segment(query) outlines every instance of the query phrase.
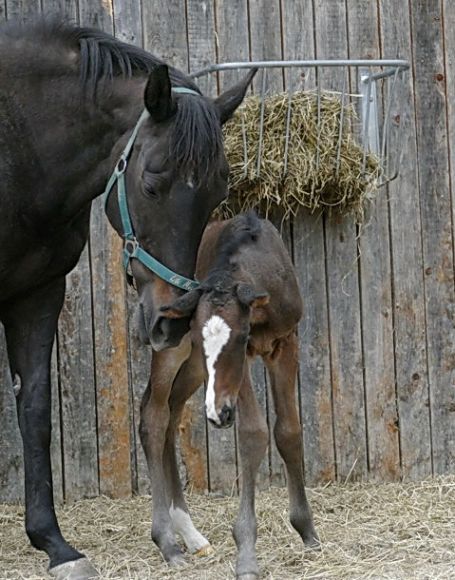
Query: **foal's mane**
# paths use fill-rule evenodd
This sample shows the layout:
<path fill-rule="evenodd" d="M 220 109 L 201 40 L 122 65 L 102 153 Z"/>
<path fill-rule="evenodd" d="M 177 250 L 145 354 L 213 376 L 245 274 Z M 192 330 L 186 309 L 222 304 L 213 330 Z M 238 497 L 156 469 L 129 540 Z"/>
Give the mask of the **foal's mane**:
<path fill-rule="evenodd" d="M 203 289 L 208 290 L 223 291 L 223 286 L 229 286 L 232 273 L 235 269 L 235 265 L 232 261 L 233 256 L 242 246 L 253 243 L 257 240 L 262 228 L 261 221 L 252 209 L 246 213 L 239 215 L 231 219 L 221 233 L 217 244 L 216 259 L 203 284 Z"/>
<path fill-rule="evenodd" d="M 9 46 L 11 41 L 30 46 L 35 56 L 43 49 L 43 61 L 51 52 L 53 61 L 61 55 L 62 64 L 67 64 L 67 53 L 71 51 L 79 54 L 79 70 L 81 87 L 90 98 L 95 99 L 98 89 L 108 87 L 118 77 L 128 78 L 152 73 L 155 67 L 164 62 L 143 49 L 123 42 L 105 32 L 96 29 L 76 26 L 55 18 L 42 18 L 34 22 L 25 24 L 14 22 L 7 22 L 0 27 L 0 39 L 6 39 Z M 170 142 L 170 153 L 179 167 L 184 169 L 187 174 L 194 172 L 193 181 L 206 176 L 222 149 L 222 135 L 219 119 L 214 105 L 205 97 L 186 94 L 178 99 L 178 105 Z M 182 72 L 169 65 L 169 73 L 172 85 L 189 88 L 200 93 L 199 89 L 192 79 Z"/>

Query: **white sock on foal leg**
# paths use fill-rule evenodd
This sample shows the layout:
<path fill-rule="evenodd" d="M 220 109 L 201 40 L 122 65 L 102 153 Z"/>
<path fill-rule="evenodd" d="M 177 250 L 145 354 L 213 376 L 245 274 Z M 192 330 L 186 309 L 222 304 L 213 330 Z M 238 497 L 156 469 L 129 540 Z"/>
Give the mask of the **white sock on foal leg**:
<path fill-rule="evenodd" d="M 209 553 L 210 545 L 209 541 L 196 529 L 189 514 L 180 508 L 175 508 L 172 502 L 169 510 L 174 532 L 180 535 L 184 541 L 190 553 L 194 554 L 199 552 L 204 553 Z"/>

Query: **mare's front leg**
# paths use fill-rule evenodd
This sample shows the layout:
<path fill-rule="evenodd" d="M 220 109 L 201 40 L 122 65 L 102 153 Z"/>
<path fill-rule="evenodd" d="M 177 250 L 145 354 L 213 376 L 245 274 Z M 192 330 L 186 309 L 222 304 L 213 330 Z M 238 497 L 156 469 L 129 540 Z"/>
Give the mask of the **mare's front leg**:
<path fill-rule="evenodd" d="M 177 432 L 185 404 L 202 383 L 204 379 L 204 373 L 201 362 L 202 358 L 201 353 L 194 347 L 191 356 L 182 366 L 173 384 L 169 402 L 171 415 L 166 439 L 164 459 L 167 481 L 170 491 L 170 514 L 174 532 L 180 535 L 190 553 L 202 556 L 210 554 L 212 549 L 208 540 L 197 530 L 192 521 L 184 496 L 177 464 L 175 444 Z"/>
<path fill-rule="evenodd" d="M 272 354 L 264 358 L 270 377 L 276 415 L 276 421 L 274 429 L 274 435 L 279 452 L 286 466 L 288 485 L 290 509 L 290 522 L 300 535 L 306 545 L 313 547 L 319 546 L 318 536 L 315 531 L 311 511 L 305 494 L 303 467 L 303 450 L 301 428 L 296 402 L 296 386 L 298 363 L 298 339 L 294 332 L 280 340 Z"/>
<path fill-rule="evenodd" d="M 178 565 L 184 563 L 184 554 L 176 542 L 170 515 L 171 491 L 166 476 L 164 454 L 167 435 L 170 423 L 170 415 L 169 398 L 174 380 L 181 366 L 190 355 L 191 346 L 188 334 L 178 347 L 157 352 L 153 352 L 150 377 L 141 405 L 140 435 L 142 444 L 146 457 L 152 484 L 152 500 L 153 506 L 152 539 L 158 547 L 166 561 L 173 565 Z"/>
<path fill-rule="evenodd" d="M 50 455 L 51 415 L 50 364 L 52 347 L 57 325 L 57 321 L 63 303 L 65 283 L 63 278 L 7 305 L 2 314 L 6 335 L 7 346 L 12 375 L 20 388 L 16 401 L 19 425 L 23 442 L 25 475 L 25 502 L 26 512 L 25 521 L 27 534 L 34 547 L 47 553 L 50 559 L 50 571 L 56 578 L 64 580 L 84 580 L 97 576 L 96 571 L 85 557 L 67 543 L 63 537 L 59 528 L 54 509 L 52 478 Z"/>
<path fill-rule="evenodd" d="M 248 369 L 239 391 L 238 406 L 238 412 L 239 424 L 238 429 L 242 476 L 241 495 L 239 511 L 233 530 L 233 534 L 238 550 L 236 573 L 237 579 L 248 580 L 255 580 L 259 575 L 259 570 L 257 562 L 255 546 L 257 534 L 257 528 L 255 510 L 255 482 L 258 469 L 267 449 L 268 437 L 268 430 L 266 421 L 262 413 L 253 390 Z"/>

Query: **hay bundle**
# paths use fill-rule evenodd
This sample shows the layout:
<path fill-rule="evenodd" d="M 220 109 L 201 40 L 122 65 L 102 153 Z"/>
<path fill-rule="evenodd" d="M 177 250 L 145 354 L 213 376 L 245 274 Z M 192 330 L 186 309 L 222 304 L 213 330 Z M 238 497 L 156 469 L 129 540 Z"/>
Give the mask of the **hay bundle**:
<path fill-rule="evenodd" d="M 287 167 L 285 167 L 286 127 L 288 112 L 288 95 L 284 93 L 265 98 L 263 143 L 258 177 L 259 133 L 261 109 L 260 97 L 254 96 L 246 99 L 243 107 L 225 127 L 225 148 L 231 168 L 230 181 L 230 198 L 220 207 L 220 213 L 226 217 L 251 208 L 256 208 L 266 215 L 277 205 L 287 214 L 295 215 L 301 205 L 311 210 L 335 208 L 342 214 L 354 213 L 358 219 L 362 217 L 365 201 L 373 195 L 381 170 L 378 157 L 367 153 L 364 167 L 364 152 L 354 135 L 354 125 L 358 122 L 353 104 L 345 104 L 343 115 L 340 95 L 323 91 L 320 96 L 320 121 L 318 125 L 318 97 L 315 91 L 293 93 L 291 104 Z M 342 125 L 340 146 L 340 121 Z"/>

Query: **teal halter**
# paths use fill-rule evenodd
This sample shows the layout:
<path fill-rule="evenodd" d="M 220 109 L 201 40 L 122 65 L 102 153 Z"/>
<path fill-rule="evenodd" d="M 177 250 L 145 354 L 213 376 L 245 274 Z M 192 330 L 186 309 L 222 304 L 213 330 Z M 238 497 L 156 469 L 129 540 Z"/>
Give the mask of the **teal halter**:
<path fill-rule="evenodd" d="M 183 290 L 188 291 L 199 287 L 199 283 L 176 273 L 169 269 L 146 251 L 142 249 L 135 235 L 129 214 L 126 193 L 125 173 L 127 168 L 129 157 L 140 127 L 143 121 L 149 117 L 149 113 L 144 109 L 126 145 L 106 186 L 103 196 L 104 205 L 106 210 L 106 208 L 110 193 L 115 183 L 117 182 L 117 196 L 120 214 L 123 230 L 122 236 L 124 240 L 123 257 L 123 265 L 127 272 L 131 259 L 135 258 L 151 271 L 165 281 Z M 174 87 L 171 92 L 180 94 L 183 93 L 200 96 L 199 93 L 191 89 L 183 87 Z"/>

